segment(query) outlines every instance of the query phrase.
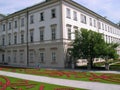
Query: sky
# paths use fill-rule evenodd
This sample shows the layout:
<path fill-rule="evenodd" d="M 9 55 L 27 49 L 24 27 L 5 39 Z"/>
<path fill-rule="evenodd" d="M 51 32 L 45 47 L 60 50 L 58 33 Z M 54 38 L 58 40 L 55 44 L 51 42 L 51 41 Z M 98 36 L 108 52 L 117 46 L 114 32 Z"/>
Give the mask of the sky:
<path fill-rule="evenodd" d="M 120 0 L 72 0 L 84 6 L 97 13 L 104 17 L 108 17 L 106 18 L 113 22 L 116 23 L 118 23 L 120 20 Z M 0 0 L 0 13 L 3 14 L 7 15 L 15 12 L 30 6 L 34 5 L 43 1 L 45 0 Z"/>

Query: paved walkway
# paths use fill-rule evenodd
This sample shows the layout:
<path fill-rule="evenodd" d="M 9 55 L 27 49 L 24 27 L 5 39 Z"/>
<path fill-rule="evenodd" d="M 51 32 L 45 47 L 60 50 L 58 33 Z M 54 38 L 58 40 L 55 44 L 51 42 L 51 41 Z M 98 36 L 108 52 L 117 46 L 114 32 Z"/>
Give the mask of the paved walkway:
<path fill-rule="evenodd" d="M 78 88 L 82 88 L 92 90 L 120 90 L 120 85 L 108 84 L 94 82 L 90 82 L 80 81 L 72 80 L 60 79 L 48 77 L 40 76 L 30 75 L 26 74 L 12 73 L 13 72 L 0 71 L 0 75 L 8 76 L 18 78 L 29 80 L 40 82 L 42 82 L 46 83 L 59 85 L 73 87 Z"/>

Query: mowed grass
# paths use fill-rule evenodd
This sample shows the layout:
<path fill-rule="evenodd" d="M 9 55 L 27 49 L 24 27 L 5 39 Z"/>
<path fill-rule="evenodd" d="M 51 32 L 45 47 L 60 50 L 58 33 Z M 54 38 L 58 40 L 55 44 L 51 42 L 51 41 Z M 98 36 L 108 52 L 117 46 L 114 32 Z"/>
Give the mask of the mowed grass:
<path fill-rule="evenodd" d="M 36 75 L 49 77 L 58 78 L 73 80 L 85 81 L 94 82 L 108 83 L 113 84 L 120 84 L 120 74 L 111 74 L 99 73 L 83 72 L 68 71 L 66 70 L 67 71 L 61 70 L 56 70 L 40 69 L 29 69 L 13 68 L 2 68 L 2 70 L 13 72 L 28 74 L 31 74 Z"/>
<path fill-rule="evenodd" d="M 116 63 L 118 64 L 110 65 L 110 70 L 116 70 L 120 71 L 120 63 Z"/>
<path fill-rule="evenodd" d="M 62 90 L 60 89 L 71 90 L 87 90 L 85 89 L 81 89 L 70 87 L 56 85 L 44 83 L 31 81 L 21 79 L 9 77 L 6 77 L 10 80 L 11 84 L 11 85 L 7 87 L 8 88 L 4 90 L 55 90 L 59 89 Z M 1 78 L 0 77 L 0 82 L 6 83 L 5 82 L 5 80 Z M 44 86 L 44 89 L 40 89 L 40 86 Z M 1 90 L 1 86 L 0 89 Z"/>

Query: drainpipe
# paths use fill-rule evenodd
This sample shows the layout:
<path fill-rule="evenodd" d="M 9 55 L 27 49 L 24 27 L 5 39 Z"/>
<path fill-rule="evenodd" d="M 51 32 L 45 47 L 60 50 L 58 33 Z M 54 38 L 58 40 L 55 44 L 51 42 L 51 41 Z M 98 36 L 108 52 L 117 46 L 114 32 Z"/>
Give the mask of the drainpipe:
<path fill-rule="evenodd" d="M 27 52 L 27 68 L 29 65 L 29 44 L 28 37 L 29 25 L 28 26 L 29 22 L 29 13 L 27 9 L 26 15 L 27 21 L 26 19 L 27 23 L 26 21 L 27 25 L 26 30 L 26 40 Z"/>

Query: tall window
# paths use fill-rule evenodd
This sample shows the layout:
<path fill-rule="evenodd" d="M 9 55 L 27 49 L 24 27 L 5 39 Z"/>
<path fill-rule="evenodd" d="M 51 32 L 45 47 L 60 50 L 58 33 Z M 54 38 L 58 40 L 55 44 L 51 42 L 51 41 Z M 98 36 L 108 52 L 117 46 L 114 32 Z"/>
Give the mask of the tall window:
<path fill-rule="evenodd" d="M 56 62 L 56 53 L 54 52 L 52 52 L 52 61 L 53 63 Z"/>
<path fill-rule="evenodd" d="M 68 39 L 71 40 L 71 25 L 67 25 L 67 29 L 68 35 Z"/>
<path fill-rule="evenodd" d="M 12 53 L 14 54 L 13 61 L 15 64 L 17 62 L 16 57 L 17 59 L 17 52 Z"/>
<path fill-rule="evenodd" d="M 92 18 L 89 18 L 90 22 L 90 26 L 92 26 Z"/>
<path fill-rule="evenodd" d="M 66 13 L 67 17 L 66 15 L 67 18 L 71 18 L 71 12 L 69 8 L 66 8 Z"/>
<path fill-rule="evenodd" d="M 44 60 L 44 53 L 42 51 L 40 54 L 40 60 L 43 64 Z"/>
<path fill-rule="evenodd" d="M 17 35 L 14 35 L 14 44 L 17 44 Z"/>
<path fill-rule="evenodd" d="M 5 32 L 6 26 L 4 23 L 3 26 L 2 25 L 3 28 L 3 32 L 4 30 Z"/>
<path fill-rule="evenodd" d="M 24 41 L 24 33 L 21 33 L 21 42 L 23 45 Z"/>
<path fill-rule="evenodd" d="M 73 11 L 73 18 L 76 22 L 77 20 L 77 12 L 75 11 Z"/>
<path fill-rule="evenodd" d="M 44 41 L 44 27 L 40 27 L 40 41 Z"/>
<path fill-rule="evenodd" d="M 11 34 L 9 34 L 8 37 L 8 44 L 11 45 Z"/>
<path fill-rule="evenodd" d="M 2 40 L 2 44 L 4 47 L 5 43 L 5 37 L 3 35 Z"/>
<path fill-rule="evenodd" d="M 20 61 L 22 64 L 24 60 L 23 59 L 24 55 L 23 52 L 20 52 Z"/>
<path fill-rule="evenodd" d="M 82 14 L 81 15 L 81 22 L 85 24 L 87 23 L 86 20 L 86 16 Z"/>
<path fill-rule="evenodd" d="M 21 27 L 25 26 L 24 25 L 24 18 L 21 18 Z"/>
<path fill-rule="evenodd" d="M 104 24 L 102 22 L 102 28 L 104 31 Z"/>
<path fill-rule="evenodd" d="M 17 21 L 13 22 L 15 23 L 15 28 L 17 28 Z"/>
<path fill-rule="evenodd" d="M 8 27 L 9 30 L 11 30 L 11 22 L 9 22 Z"/>
<path fill-rule="evenodd" d="M 101 24 L 102 23 L 98 22 L 98 28 L 101 29 Z"/>
<path fill-rule="evenodd" d="M 56 38 L 56 31 L 57 25 L 51 25 L 51 36 L 52 40 L 55 40 Z"/>
<path fill-rule="evenodd" d="M 34 30 L 30 31 L 30 42 L 32 43 L 34 40 L 33 31 Z"/>
<path fill-rule="evenodd" d="M 34 16 L 32 14 L 30 17 L 30 24 L 33 24 L 34 22 Z"/>
<path fill-rule="evenodd" d="M 51 12 L 51 16 L 52 18 L 56 18 L 56 9 L 52 9 Z"/>
<path fill-rule="evenodd" d="M 44 21 L 44 12 L 41 12 L 40 15 L 40 21 Z"/>
<path fill-rule="evenodd" d="M 96 20 L 94 18 L 94 27 L 96 27 Z"/>
<path fill-rule="evenodd" d="M 34 63 L 33 59 L 34 61 L 34 52 L 32 51 L 30 51 L 30 57 L 29 55 L 30 59 L 30 63 Z"/>

